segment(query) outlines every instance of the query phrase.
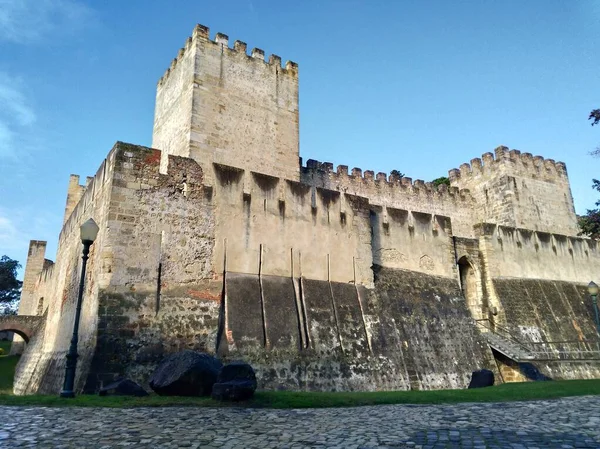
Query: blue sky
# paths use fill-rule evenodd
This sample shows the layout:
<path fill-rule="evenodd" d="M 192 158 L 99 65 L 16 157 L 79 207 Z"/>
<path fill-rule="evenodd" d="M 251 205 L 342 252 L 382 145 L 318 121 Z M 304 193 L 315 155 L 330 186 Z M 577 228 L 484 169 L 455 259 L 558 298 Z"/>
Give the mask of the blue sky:
<path fill-rule="evenodd" d="M 231 42 L 237 39 L 300 64 L 300 151 L 305 160 L 310 158 L 385 172 L 396 168 L 415 179 L 431 180 L 499 145 L 566 162 L 578 214 L 597 201 L 590 180 L 598 175 L 599 160 L 587 154 L 600 144 L 600 127 L 591 127 L 587 117 L 591 109 L 600 107 L 600 0 L 461 1 L 393 0 L 214 1 L 156 0 L 83 1 L 73 0 L 0 0 L 0 252 L 25 262 L 29 239 L 48 240 L 47 258 L 54 259 L 64 208 L 69 174 L 92 175 L 117 139 L 150 146 L 156 83 L 198 22 L 229 36 Z"/>

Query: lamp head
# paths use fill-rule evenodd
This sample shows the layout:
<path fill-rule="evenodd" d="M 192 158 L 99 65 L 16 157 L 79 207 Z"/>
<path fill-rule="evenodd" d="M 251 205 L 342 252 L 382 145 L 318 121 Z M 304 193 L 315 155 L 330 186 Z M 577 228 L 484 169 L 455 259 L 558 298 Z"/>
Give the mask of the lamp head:
<path fill-rule="evenodd" d="M 81 225 L 80 230 L 80 237 L 83 242 L 88 241 L 93 243 L 96 238 L 99 231 L 99 227 L 92 218 L 91 218 Z"/>
<path fill-rule="evenodd" d="M 599 289 L 598 285 L 591 281 L 588 285 L 588 291 L 591 296 L 595 296 L 598 295 Z"/>

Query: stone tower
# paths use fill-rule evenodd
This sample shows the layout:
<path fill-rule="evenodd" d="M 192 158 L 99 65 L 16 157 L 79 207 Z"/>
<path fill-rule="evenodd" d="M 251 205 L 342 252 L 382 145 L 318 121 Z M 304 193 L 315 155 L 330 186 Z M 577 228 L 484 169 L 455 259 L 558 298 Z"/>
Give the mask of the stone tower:
<path fill-rule="evenodd" d="M 566 167 L 564 163 L 526 153 L 501 146 L 495 149 L 495 153 L 486 153 L 480 158 L 472 159 L 470 164 L 462 164 L 459 169 L 450 170 L 449 175 L 452 186 L 470 190 L 477 203 L 474 220 L 481 223 L 491 223 L 518 228 L 524 228 L 542 232 L 566 235 L 577 235 L 579 231 Z"/>
<path fill-rule="evenodd" d="M 282 69 L 280 56 L 271 55 L 267 63 L 263 49 L 254 48 L 248 56 L 246 43 L 236 40 L 232 49 L 228 45 L 228 36 L 217 32 L 214 42 L 209 37 L 209 28 L 197 24 L 193 33 L 158 83 L 157 89 L 152 147 L 162 149 L 161 171 L 165 172 L 169 154 L 192 158 L 202 166 L 207 180 L 212 178 L 212 162 L 290 179 L 297 179 L 299 174 L 298 64 L 288 61 Z"/>

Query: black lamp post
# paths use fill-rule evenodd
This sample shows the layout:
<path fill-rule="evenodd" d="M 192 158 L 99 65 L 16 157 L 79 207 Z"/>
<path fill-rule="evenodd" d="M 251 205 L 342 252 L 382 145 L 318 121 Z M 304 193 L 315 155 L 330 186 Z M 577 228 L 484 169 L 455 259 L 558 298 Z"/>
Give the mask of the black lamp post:
<path fill-rule="evenodd" d="M 90 247 L 93 243 L 97 236 L 99 228 L 93 219 L 90 219 L 80 226 L 80 237 L 83 245 L 82 268 L 77 301 L 76 310 L 73 333 L 67 358 L 64 384 L 63 389 L 60 394 L 60 397 L 69 398 L 75 397 L 74 388 L 77 360 L 78 356 L 77 352 L 78 332 L 80 318 L 87 261 Z"/>
<path fill-rule="evenodd" d="M 593 306 L 595 313 L 595 317 L 597 330 L 600 334 L 600 319 L 598 307 L 597 302 L 597 298 L 599 291 L 599 287 L 593 281 L 589 283 L 588 287 L 588 291 L 592 299 Z"/>

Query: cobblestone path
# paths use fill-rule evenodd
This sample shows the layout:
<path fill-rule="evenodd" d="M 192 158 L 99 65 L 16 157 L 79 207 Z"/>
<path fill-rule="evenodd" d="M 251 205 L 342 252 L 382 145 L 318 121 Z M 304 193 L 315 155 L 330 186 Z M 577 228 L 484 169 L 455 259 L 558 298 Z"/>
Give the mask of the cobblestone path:
<path fill-rule="evenodd" d="M 513 449 L 554 448 L 600 448 L 600 397 L 582 397 L 548 401 L 506 403 L 411 406 L 399 405 L 332 409 L 276 410 L 233 408 L 146 408 L 124 409 L 88 408 L 0 407 L 0 447 L 75 448 L 118 448 L 122 447 L 167 448 L 185 447 L 198 448 L 411 448 L 509 448 Z"/>

